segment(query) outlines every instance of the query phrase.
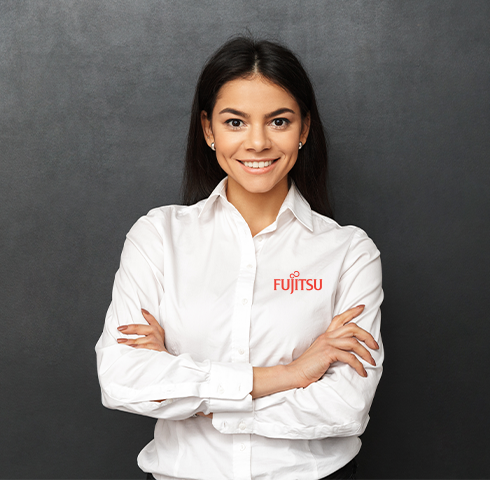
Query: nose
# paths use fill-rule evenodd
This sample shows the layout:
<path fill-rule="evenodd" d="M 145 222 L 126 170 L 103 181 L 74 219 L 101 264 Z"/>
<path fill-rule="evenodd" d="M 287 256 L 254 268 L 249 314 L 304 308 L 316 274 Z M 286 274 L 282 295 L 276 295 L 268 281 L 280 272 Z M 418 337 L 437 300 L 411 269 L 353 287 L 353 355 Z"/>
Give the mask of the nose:
<path fill-rule="evenodd" d="M 270 141 L 266 127 L 261 125 L 251 125 L 248 131 L 246 142 L 246 146 L 247 150 L 259 152 L 269 149 L 271 146 L 271 141 Z"/>

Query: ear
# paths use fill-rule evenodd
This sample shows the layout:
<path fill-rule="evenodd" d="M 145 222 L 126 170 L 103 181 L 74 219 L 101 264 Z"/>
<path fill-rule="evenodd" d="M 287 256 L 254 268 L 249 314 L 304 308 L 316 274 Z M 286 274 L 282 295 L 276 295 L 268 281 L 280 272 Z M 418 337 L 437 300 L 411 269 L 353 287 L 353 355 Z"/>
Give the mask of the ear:
<path fill-rule="evenodd" d="M 308 113 L 306 117 L 302 120 L 302 131 L 300 137 L 300 141 L 305 145 L 309 132 L 311 120 L 310 113 Z"/>
<path fill-rule="evenodd" d="M 201 113 L 201 123 L 205 140 L 207 144 L 211 147 L 211 145 L 214 141 L 214 137 L 212 131 L 211 125 L 211 121 L 208 117 L 206 112 L 203 110 Z"/>

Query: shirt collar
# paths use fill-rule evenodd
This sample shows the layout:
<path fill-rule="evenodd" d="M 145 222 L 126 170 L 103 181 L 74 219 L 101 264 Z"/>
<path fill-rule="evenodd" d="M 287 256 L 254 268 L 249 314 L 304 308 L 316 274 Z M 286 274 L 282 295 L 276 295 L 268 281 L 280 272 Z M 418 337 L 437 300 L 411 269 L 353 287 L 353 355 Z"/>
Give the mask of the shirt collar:
<path fill-rule="evenodd" d="M 312 213 L 311 208 L 296 186 L 292 179 L 290 189 L 280 209 L 277 217 L 287 210 L 290 210 L 301 223 L 311 231 L 313 231 Z M 209 210 L 216 200 L 221 196 L 224 201 L 228 202 L 226 195 L 226 188 L 228 176 L 225 176 L 218 184 L 210 195 L 205 201 L 203 206 L 199 214 L 199 218 L 205 210 Z"/>

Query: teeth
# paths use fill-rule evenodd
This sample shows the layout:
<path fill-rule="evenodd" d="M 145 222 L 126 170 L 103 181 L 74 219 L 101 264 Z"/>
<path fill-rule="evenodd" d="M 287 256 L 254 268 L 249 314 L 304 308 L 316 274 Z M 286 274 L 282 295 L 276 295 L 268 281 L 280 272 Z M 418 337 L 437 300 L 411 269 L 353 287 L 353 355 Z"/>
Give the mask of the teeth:
<path fill-rule="evenodd" d="M 262 168 L 270 166 L 273 162 L 274 161 L 267 161 L 265 162 L 261 161 L 259 162 L 243 162 L 244 165 L 248 167 L 255 168 Z"/>

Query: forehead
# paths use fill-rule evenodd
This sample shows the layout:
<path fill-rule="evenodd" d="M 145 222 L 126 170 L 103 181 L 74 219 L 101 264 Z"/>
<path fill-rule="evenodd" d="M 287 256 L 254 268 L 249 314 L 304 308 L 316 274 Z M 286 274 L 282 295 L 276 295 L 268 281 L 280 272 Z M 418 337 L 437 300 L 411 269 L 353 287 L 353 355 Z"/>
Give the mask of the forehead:
<path fill-rule="evenodd" d="M 215 111 L 219 111 L 223 108 L 234 108 L 248 113 L 261 112 L 267 113 L 282 108 L 289 108 L 299 114 L 299 107 L 293 96 L 286 90 L 282 87 L 259 75 L 249 78 L 242 78 L 233 80 L 226 83 L 222 86 L 218 93 L 215 106 Z"/>

